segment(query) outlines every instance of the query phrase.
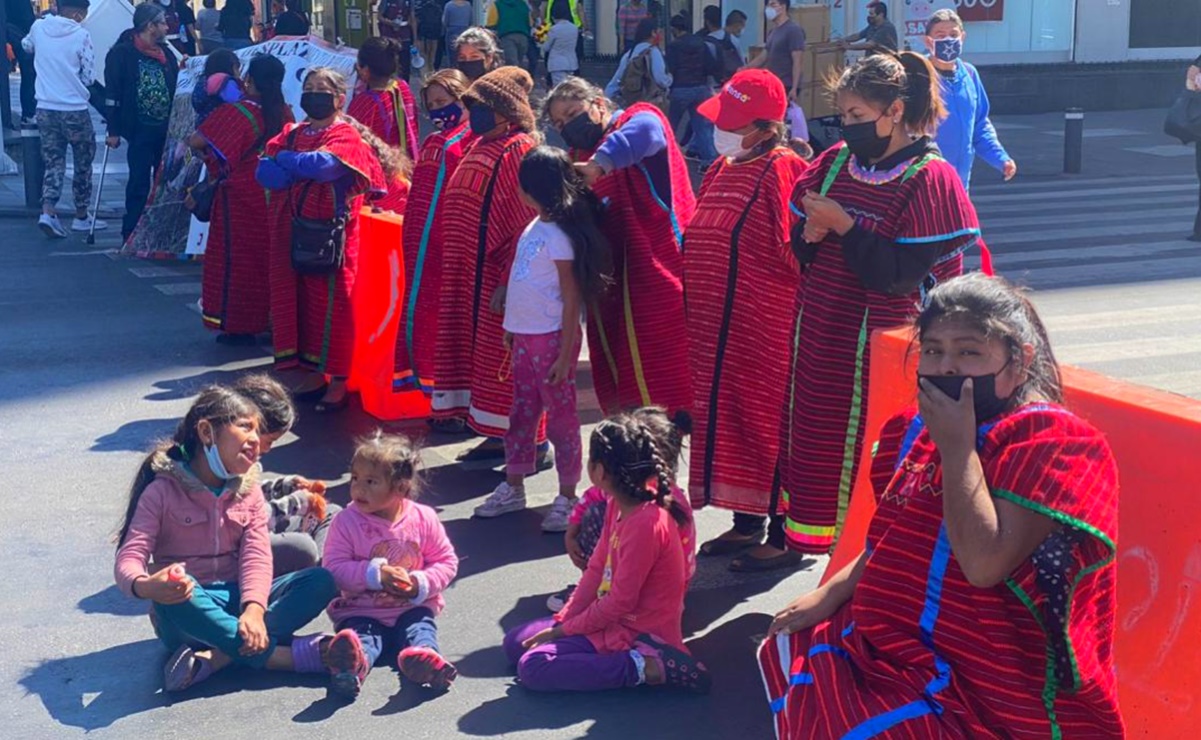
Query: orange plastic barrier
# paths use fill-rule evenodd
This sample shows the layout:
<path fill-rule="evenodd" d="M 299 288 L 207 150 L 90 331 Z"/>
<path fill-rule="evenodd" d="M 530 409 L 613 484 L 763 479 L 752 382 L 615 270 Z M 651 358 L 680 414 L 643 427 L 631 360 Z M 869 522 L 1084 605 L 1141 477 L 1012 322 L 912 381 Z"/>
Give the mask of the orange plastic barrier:
<path fill-rule="evenodd" d="M 360 214 L 360 240 L 359 261 L 352 300 L 356 337 L 352 368 L 347 387 L 359 392 L 364 410 L 379 419 L 387 421 L 428 417 L 429 413 L 429 399 L 418 391 L 394 393 L 392 389 L 396 346 L 405 288 L 405 277 L 402 238 L 402 216 L 392 213 L 375 213 L 365 207 Z"/>
<path fill-rule="evenodd" d="M 1201 402 L 1120 381 L 1076 368 L 1063 368 L 1067 406 L 1105 432 L 1118 463 L 1121 482 L 1118 543 L 1119 593 L 1116 648 L 1121 704 L 1130 737 L 1195 739 L 1201 727 L 1201 662 L 1198 655 L 1201 630 Z M 868 436 L 844 530 L 824 577 L 828 578 L 861 552 L 875 503 L 868 478 L 870 455 L 882 423 L 915 399 L 916 356 L 907 362 L 908 329 L 873 334 L 868 417 Z"/>

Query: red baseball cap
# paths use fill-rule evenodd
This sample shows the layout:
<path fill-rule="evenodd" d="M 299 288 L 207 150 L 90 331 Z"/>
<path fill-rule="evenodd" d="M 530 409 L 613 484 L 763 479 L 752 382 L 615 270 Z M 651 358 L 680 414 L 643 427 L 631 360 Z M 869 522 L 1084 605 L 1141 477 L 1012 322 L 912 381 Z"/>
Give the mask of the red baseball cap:
<path fill-rule="evenodd" d="M 783 121 L 788 104 L 784 86 L 777 76 L 765 69 L 747 69 L 735 73 L 716 95 L 697 106 L 697 112 L 714 123 L 717 128 L 728 131 L 735 131 L 751 124 L 758 120 Z"/>

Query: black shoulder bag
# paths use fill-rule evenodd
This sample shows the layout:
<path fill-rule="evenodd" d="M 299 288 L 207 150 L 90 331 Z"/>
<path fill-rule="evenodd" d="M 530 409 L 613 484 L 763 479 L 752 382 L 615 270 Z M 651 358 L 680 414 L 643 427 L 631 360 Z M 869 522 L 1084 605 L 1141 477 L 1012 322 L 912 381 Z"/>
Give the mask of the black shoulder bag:
<path fill-rule="evenodd" d="M 334 185 L 335 215 L 333 219 L 313 219 L 302 216 L 304 202 L 313 183 L 309 181 L 303 186 L 299 197 L 292 211 L 291 263 L 296 273 L 304 275 L 325 275 L 338 271 L 344 265 L 346 232 L 349 208 Z M 287 147 L 292 148 L 299 127 L 289 134 Z"/>

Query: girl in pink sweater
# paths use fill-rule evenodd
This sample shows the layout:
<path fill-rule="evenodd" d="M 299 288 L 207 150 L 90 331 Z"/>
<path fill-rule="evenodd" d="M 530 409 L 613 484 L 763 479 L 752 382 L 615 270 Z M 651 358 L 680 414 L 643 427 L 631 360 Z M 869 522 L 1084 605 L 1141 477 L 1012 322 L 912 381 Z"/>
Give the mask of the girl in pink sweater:
<path fill-rule="evenodd" d="M 633 414 L 619 414 L 600 423 L 591 435 L 588 470 L 591 481 L 609 496 L 604 528 L 577 589 L 560 614 L 519 627 L 505 635 L 504 650 L 517 669 L 518 680 L 528 689 L 538 691 L 591 691 L 643 685 L 665 685 L 706 694 L 711 683 L 707 669 L 690 655 L 683 641 L 681 622 L 687 574 L 680 527 L 689 523 L 688 513 L 671 495 L 671 466 L 662 453 L 654 433 Z"/>
<path fill-rule="evenodd" d="M 305 672 L 325 672 L 320 653 L 321 635 L 294 636 L 295 632 L 311 621 L 336 594 L 332 575 L 319 568 L 305 569 L 273 580 L 266 509 L 258 481 L 260 410 L 246 397 L 222 386 L 203 390 L 170 440 L 148 455 L 135 480 L 119 537 L 115 569 L 116 583 L 125 594 L 152 602 L 152 620 L 160 640 L 173 652 L 164 669 L 164 687 L 168 692 L 186 689 L 233 663 L 259 668 Z"/>
<path fill-rule="evenodd" d="M 380 661 L 398 665 L 401 673 L 413 683 L 443 691 L 449 688 L 458 672 L 440 655 L 435 620 L 444 605 L 442 594 L 457 573 L 458 557 L 433 508 L 417 503 L 419 454 L 405 437 L 376 433 L 358 444 L 351 465 L 351 503 L 334 518 L 324 549 L 324 564 L 333 574 L 341 595 L 330 604 L 328 612 L 338 631 L 329 647 L 328 660 L 334 677 L 330 691 L 346 699 L 355 699 L 371 667 Z"/>
<path fill-rule="evenodd" d="M 694 575 L 697 550 L 692 510 L 688 498 L 676 483 L 679 459 L 682 452 L 684 437 L 691 433 L 691 419 L 687 412 L 677 411 L 670 417 L 662 407 L 647 406 L 630 413 L 653 434 L 664 461 L 669 467 L 672 499 L 688 512 L 688 520 L 679 527 L 688 581 Z M 593 485 L 580 498 L 569 517 L 565 540 L 566 551 L 573 563 L 582 571 L 586 570 L 591 555 L 599 542 L 608 509 L 609 498 L 602 488 Z M 547 598 L 547 607 L 553 614 L 563 609 L 577 586 L 573 584 Z"/>

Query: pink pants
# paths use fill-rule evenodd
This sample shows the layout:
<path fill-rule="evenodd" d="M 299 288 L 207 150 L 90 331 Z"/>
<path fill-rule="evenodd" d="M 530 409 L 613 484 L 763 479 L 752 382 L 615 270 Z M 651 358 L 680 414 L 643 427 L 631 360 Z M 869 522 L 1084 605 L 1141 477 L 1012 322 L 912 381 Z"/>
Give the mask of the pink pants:
<path fill-rule="evenodd" d="M 547 378 L 559 355 L 562 333 L 556 331 L 539 335 L 513 335 L 512 366 L 514 394 L 505 441 L 506 472 L 511 475 L 530 475 L 536 472 L 536 434 L 543 411 L 547 414 L 546 434 L 555 451 L 555 463 L 561 487 L 574 486 L 580 482 L 582 470 L 582 458 L 580 425 L 576 404 L 576 369 L 580 348 L 575 348 L 568 378 L 555 385 L 547 384 Z"/>

